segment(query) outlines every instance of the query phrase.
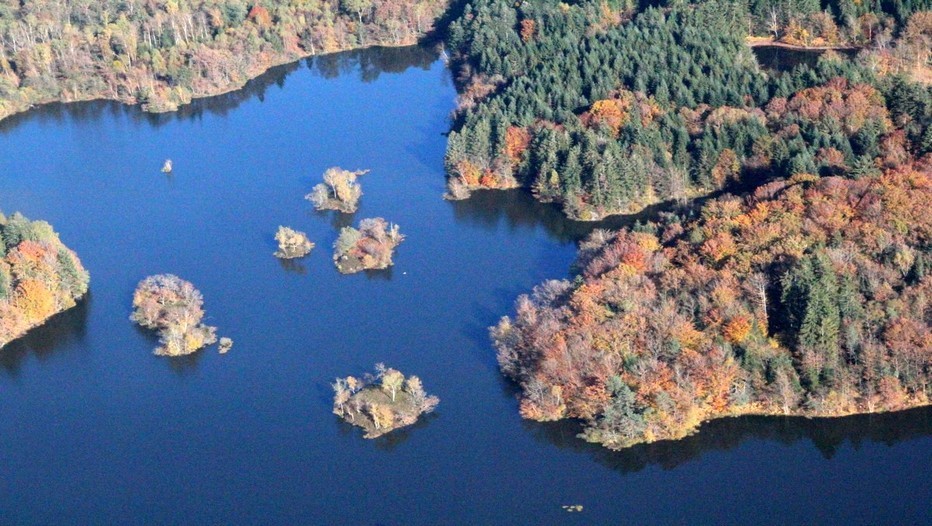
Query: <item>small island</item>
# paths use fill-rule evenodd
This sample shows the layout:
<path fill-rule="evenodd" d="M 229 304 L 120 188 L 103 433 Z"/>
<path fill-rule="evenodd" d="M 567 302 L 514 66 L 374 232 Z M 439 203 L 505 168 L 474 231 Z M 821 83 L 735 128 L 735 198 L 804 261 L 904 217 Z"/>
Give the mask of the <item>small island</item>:
<path fill-rule="evenodd" d="M 304 232 L 297 231 L 285 226 L 279 226 L 278 230 L 275 236 L 279 249 L 273 254 L 280 259 L 292 259 L 304 257 L 314 248 L 315 244 L 310 241 Z"/>
<path fill-rule="evenodd" d="M 364 270 L 385 269 L 393 264 L 392 258 L 394 250 L 406 237 L 399 232 L 398 224 L 389 224 L 384 218 L 368 218 L 360 221 L 358 229 L 347 227 L 342 228 L 339 236 L 334 245 L 334 251 L 333 260 L 339 271 L 345 274 L 355 273 Z"/>
<path fill-rule="evenodd" d="M 63 244 L 49 223 L 42 221 L 31 221 L 18 212 L 8 218 L 0 213 L 0 348 L 34 328 L 41 325 L 54 315 L 75 306 L 78 299 L 84 296 L 88 290 L 89 276 L 75 253 Z"/>
<path fill-rule="evenodd" d="M 191 283 L 171 274 L 161 274 L 148 277 L 139 283 L 134 294 L 133 302 L 134 310 L 130 319 L 143 327 L 158 331 L 161 345 L 153 351 L 158 355 L 169 356 L 181 356 L 190 354 L 217 341 L 216 328 L 201 323 L 204 316 L 202 294 Z"/>
<path fill-rule="evenodd" d="M 333 412 L 347 422 L 365 429 L 365 438 L 373 439 L 397 429 L 415 423 L 420 416 L 432 412 L 439 402 L 439 398 L 425 393 L 421 380 L 416 376 L 412 375 L 406 378 L 402 373 L 394 369 L 386 368 L 384 364 L 377 364 L 375 376 L 368 373 L 361 379 L 350 376 L 343 378 L 337 378 L 332 386 L 335 392 L 334 399 Z"/>
<path fill-rule="evenodd" d="M 326 170 L 323 176 L 324 182 L 314 186 L 312 191 L 304 197 L 313 204 L 317 210 L 335 210 L 345 213 L 354 213 L 358 208 L 359 200 L 362 194 L 361 186 L 357 181 L 358 176 L 366 174 L 369 170 L 353 171 L 344 170 L 338 167 L 333 167 Z"/>

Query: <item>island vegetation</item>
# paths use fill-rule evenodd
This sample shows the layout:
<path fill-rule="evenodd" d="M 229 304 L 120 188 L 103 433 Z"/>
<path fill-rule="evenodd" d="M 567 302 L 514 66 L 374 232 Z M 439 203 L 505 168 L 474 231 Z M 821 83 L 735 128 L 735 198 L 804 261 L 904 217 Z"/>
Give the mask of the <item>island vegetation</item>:
<path fill-rule="evenodd" d="M 154 350 L 156 355 L 179 356 L 190 354 L 217 341 L 216 328 L 202 323 L 204 315 L 202 294 L 191 283 L 171 274 L 161 274 L 147 277 L 138 284 L 133 297 L 134 310 L 130 319 L 141 326 L 159 332 L 160 346 Z"/>
<path fill-rule="evenodd" d="M 170 111 L 197 98 L 234 90 L 272 66 L 296 60 L 305 56 L 376 45 L 411 45 L 432 29 L 433 21 L 445 10 L 445 0 L 321 0 L 299 1 L 273 0 L 168 0 L 162 1 L 122 0 L 79 1 L 41 0 L 25 2 L 0 3 L 0 119 L 43 102 L 109 99 L 142 106 L 146 111 Z"/>
<path fill-rule="evenodd" d="M 828 2 L 828 11 L 815 2 L 716 0 L 636 10 L 634 3 L 586 1 L 570 4 L 551 0 L 515 3 L 504 0 L 476 0 L 451 24 L 448 40 L 461 94 L 446 157 L 450 198 L 466 198 L 472 190 L 528 187 L 540 201 L 559 203 L 570 218 L 586 220 L 639 211 L 652 204 L 689 199 L 736 187 L 751 187 L 801 172 L 854 176 L 872 170 L 877 158 L 898 144 L 919 156 L 932 150 L 930 86 L 914 83 L 898 68 L 883 66 L 882 51 L 909 58 L 909 65 L 928 69 L 932 39 L 932 12 L 919 10 L 921 2 L 874 3 Z M 801 65 L 787 72 L 762 71 L 745 39 L 767 24 L 771 7 L 779 13 L 780 35 L 794 31 L 785 27 L 830 22 L 844 26 L 844 39 L 856 39 L 869 49 L 851 60 L 831 51 L 823 54 L 815 67 Z M 857 22 L 863 16 L 881 21 L 879 28 Z"/>
<path fill-rule="evenodd" d="M 358 176 L 366 174 L 369 170 L 352 171 L 344 170 L 338 167 L 333 167 L 326 170 L 323 176 L 323 182 L 314 186 L 312 191 L 304 197 L 312 203 L 317 210 L 336 210 L 346 214 L 355 213 L 358 208 L 359 200 L 362 195 L 361 185 L 357 181 Z"/>
<path fill-rule="evenodd" d="M 34 328 L 44 323 L 52 316 L 73 307 L 88 291 L 89 275 L 76 254 L 63 244 L 51 225 L 43 221 L 31 221 L 18 212 L 8 217 L 0 213 L 0 348 Z"/>
<path fill-rule="evenodd" d="M 333 412 L 347 422 L 365 430 L 365 438 L 376 438 L 394 430 L 415 423 L 420 416 L 432 412 L 439 403 L 439 398 L 426 393 L 419 377 L 413 375 L 406 377 L 398 371 L 377 363 L 374 374 L 367 373 L 363 378 L 352 377 L 338 378 L 332 386 L 334 390 L 334 399 Z"/>
<path fill-rule="evenodd" d="M 285 226 L 279 226 L 275 236 L 278 246 L 278 250 L 273 254 L 277 257 L 283 259 L 292 259 L 304 257 L 314 248 L 315 244 L 310 241 L 304 232 L 297 231 Z"/>
<path fill-rule="evenodd" d="M 406 238 L 400 232 L 397 224 L 390 224 L 384 219 L 379 217 L 360 220 L 358 229 L 351 227 L 343 227 L 334 245 L 334 251 L 333 260 L 339 271 L 345 274 L 355 273 L 364 270 L 384 269 L 394 264 L 392 259 L 395 248 Z"/>

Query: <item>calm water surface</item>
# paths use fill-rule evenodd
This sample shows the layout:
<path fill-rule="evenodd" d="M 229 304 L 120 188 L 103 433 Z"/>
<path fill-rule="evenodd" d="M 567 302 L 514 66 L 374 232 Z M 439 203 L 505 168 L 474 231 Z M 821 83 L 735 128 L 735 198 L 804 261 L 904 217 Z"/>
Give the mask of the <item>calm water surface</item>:
<path fill-rule="evenodd" d="M 544 279 L 566 276 L 578 240 L 591 226 L 575 224 L 520 192 L 484 193 L 460 204 L 442 201 L 444 134 L 455 97 L 448 73 L 432 52 L 413 48 L 334 55 L 276 69 L 236 93 L 200 102 L 178 114 L 152 116 L 108 102 L 47 107 L 0 123 L 0 208 L 51 221 L 92 273 L 91 294 L 82 304 L 0 352 L 0 523 L 292 524 L 815 523 L 929 523 L 932 492 L 932 411 L 828 421 L 751 418 L 714 422 L 684 441 L 649 445 L 615 453 L 578 441 L 574 424 L 542 425 L 520 420 L 514 390 L 499 374 L 485 328 L 510 311 L 514 298 Z M 435 415 L 409 429 L 370 442 L 332 415 L 329 383 L 335 376 L 361 373 L 380 361 L 423 378 L 427 389 L 443 399 Z M 155 357 L 156 338 L 128 323 L 133 287 L 145 275 L 170 271 L 192 281 L 204 292 L 209 321 L 236 342 L 227 356 L 210 349 L 183 360 Z M 341 277 L 329 260 L 338 227 L 378 214 L 400 224 L 407 237 L 390 271 Z M 354 217 L 315 213 L 303 198 L 327 166 L 372 170 L 363 179 L 362 207 Z M 302 261 L 284 264 L 272 257 L 278 224 L 306 231 L 318 247 Z M 166 157 L 174 160 L 175 174 L 166 177 L 158 171 Z M 563 504 L 583 504 L 583 513 L 566 514 Z"/>

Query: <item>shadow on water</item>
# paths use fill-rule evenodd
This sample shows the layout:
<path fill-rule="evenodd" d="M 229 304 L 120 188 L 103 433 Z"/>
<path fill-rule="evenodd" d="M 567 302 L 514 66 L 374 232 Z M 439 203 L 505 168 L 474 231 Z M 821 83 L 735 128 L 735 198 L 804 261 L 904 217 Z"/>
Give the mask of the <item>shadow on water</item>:
<path fill-rule="evenodd" d="M 420 429 L 426 428 L 433 420 L 439 417 L 438 412 L 433 412 L 426 415 L 422 415 L 414 424 L 395 430 L 374 439 L 368 439 L 363 437 L 364 432 L 359 428 L 334 415 L 334 418 L 340 434 L 345 437 L 352 436 L 359 440 L 367 442 L 372 442 L 376 448 L 381 451 L 388 452 L 392 451 L 409 440 L 413 433 Z"/>
<path fill-rule="evenodd" d="M 320 218 L 326 218 L 328 221 L 332 230 L 336 233 L 331 241 L 335 241 L 336 237 L 341 229 L 345 227 L 353 227 L 357 221 L 356 220 L 357 213 L 344 213 L 333 210 L 318 210 L 311 208 L 307 217 Z"/>
<path fill-rule="evenodd" d="M 538 423 L 524 420 L 524 427 L 538 440 L 555 445 L 560 448 L 587 454 L 603 465 L 622 473 L 636 472 L 654 464 L 664 469 L 671 469 L 702 456 L 707 452 L 733 450 L 749 440 L 762 440 L 788 445 L 807 439 L 822 453 L 824 458 L 831 459 L 846 442 L 856 449 L 866 442 L 875 442 L 891 446 L 899 442 L 932 435 L 932 406 L 898 412 L 833 418 L 822 418 L 750 416 L 719 419 L 703 424 L 697 433 L 679 440 L 637 445 L 620 451 L 613 451 L 577 438 L 582 426 L 577 422 Z"/>
<path fill-rule="evenodd" d="M 132 323 L 134 330 L 148 342 L 148 351 L 152 354 L 153 358 L 167 365 L 168 368 L 179 376 L 190 374 L 196 371 L 200 361 L 205 353 L 216 350 L 216 344 L 201 349 L 190 354 L 179 356 L 163 356 L 155 354 L 155 350 L 161 345 L 160 340 L 159 331 L 143 327 L 135 323 Z M 203 322 L 209 325 L 209 321 Z"/>
<path fill-rule="evenodd" d="M 185 376 L 196 372 L 200 362 L 205 354 L 209 352 L 216 352 L 216 345 L 212 345 L 207 347 L 186 355 L 178 356 L 154 356 L 161 361 L 164 361 L 170 370 L 179 376 Z"/>
<path fill-rule="evenodd" d="M 682 213 L 699 209 L 711 196 L 692 200 L 686 205 L 670 202 L 664 202 L 649 206 L 637 214 L 611 216 L 601 221 L 586 222 L 568 219 L 557 204 L 538 202 L 529 191 L 523 189 L 483 191 L 473 192 L 472 196 L 464 200 L 451 202 L 456 222 L 476 225 L 491 230 L 503 223 L 511 230 L 543 227 L 551 238 L 564 243 L 581 241 L 596 229 L 604 229 L 615 230 L 656 219 L 661 212 Z"/>
<path fill-rule="evenodd" d="M 306 275 L 308 271 L 306 265 L 299 260 L 302 258 L 295 258 L 291 259 L 285 258 L 275 258 L 278 260 L 280 267 L 286 272 L 301 275 Z"/>
<path fill-rule="evenodd" d="M 413 66 L 427 71 L 437 59 L 439 51 L 431 47 L 413 46 L 403 47 L 377 47 L 316 56 L 308 58 L 305 62 L 308 68 L 323 78 L 329 79 L 358 72 L 360 80 L 365 83 L 370 83 L 378 79 L 382 73 L 402 73 Z"/>
<path fill-rule="evenodd" d="M 11 376 L 17 376 L 24 361 L 30 356 L 34 356 L 41 361 L 48 359 L 61 350 L 72 347 L 68 344 L 79 342 L 85 337 L 87 320 L 91 302 L 91 294 L 89 293 L 77 303 L 76 306 L 52 317 L 44 324 L 30 331 L 24 336 L 11 342 L 0 351 L 0 368 Z"/>
<path fill-rule="evenodd" d="M 225 116 L 245 102 L 254 98 L 263 101 L 268 90 L 274 86 L 283 89 L 287 76 L 304 66 L 326 80 L 357 72 L 362 81 L 368 83 L 376 81 L 382 73 L 401 73 L 412 67 L 427 69 L 437 59 L 438 51 L 434 48 L 415 46 L 401 47 L 376 47 L 317 56 L 274 67 L 247 82 L 243 87 L 226 93 L 197 99 L 173 112 L 163 113 L 146 113 L 138 106 L 130 106 L 118 102 L 105 100 L 65 103 L 56 102 L 35 107 L 28 111 L 14 115 L 0 121 L 0 134 L 8 133 L 27 120 L 36 119 L 43 122 L 62 123 L 70 120 L 81 121 L 99 119 L 105 115 L 130 117 L 134 123 L 145 122 L 156 128 L 175 121 L 197 120 L 206 115 Z"/>

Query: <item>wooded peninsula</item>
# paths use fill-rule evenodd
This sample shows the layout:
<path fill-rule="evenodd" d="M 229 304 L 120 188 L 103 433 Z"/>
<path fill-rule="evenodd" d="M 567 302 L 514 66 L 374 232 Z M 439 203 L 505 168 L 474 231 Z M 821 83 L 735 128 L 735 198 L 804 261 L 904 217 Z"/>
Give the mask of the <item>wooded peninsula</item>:
<path fill-rule="evenodd" d="M 486 0 L 473 3 L 452 24 L 449 35 L 462 88 L 458 115 L 448 145 L 449 198 L 466 198 L 473 189 L 528 187 L 539 200 L 558 203 L 572 219 L 594 220 L 666 201 L 670 211 L 645 224 L 617 232 L 597 230 L 581 246 L 572 279 L 546 282 L 518 300 L 515 314 L 491 329 L 502 371 L 522 386 L 520 414 L 533 420 L 581 419 L 584 438 L 614 448 L 686 435 L 710 418 L 751 413 L 831 416 L 900 409 L 929 403 L 932 368 L 932 306 L 929 302 L 932 230 L 927 211 L 932 181 L 932 91 L 925 82 L 932 46 L 932 16 L 917 3 L 876 6 L 843 2 L 673 2 L 661 9 L 600 3 L 510 2 Z M 769 27 L 784 42 L 803 31 L 826 41 L 856 43 L 865 49 L 853 59 L 828 51 L 811 67 L 803 64 L 781 72 L 761 70 L 745 39 Z M 692 198 L 720 195 L 700 206 L 685 206 Z"/>
<path fill-rule="evenodd" d="M 44 323 L 54 315 L 75 306 L 77 301 L 87 293 L 89 276 L 76 254 L 62 243 L 58 235 L 49 224 L 43 221 L 31 221 L 19 213 L 7 217 L 0 213 L 0 348 L 34 328 Z"/>

